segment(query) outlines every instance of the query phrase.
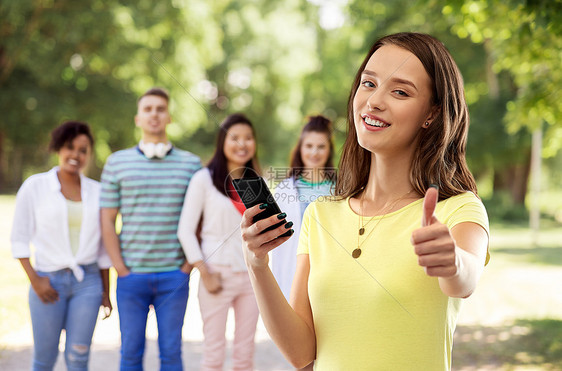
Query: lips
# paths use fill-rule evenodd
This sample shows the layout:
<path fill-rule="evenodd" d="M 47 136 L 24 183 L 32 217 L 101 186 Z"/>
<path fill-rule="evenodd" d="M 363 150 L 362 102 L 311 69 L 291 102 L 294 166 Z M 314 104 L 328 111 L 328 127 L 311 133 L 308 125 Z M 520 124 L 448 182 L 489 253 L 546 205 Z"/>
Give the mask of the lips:
<path fill-rule="evenodd" d="M 80 163 L 76 160 L 74 159 L 70 159 L 66 162 L 69 164 L 74 166 L 78 166 L 79 164 Z"/>
<path fill-rule="evenodd" d="M 319 158 L 307 158 L 307 162 L 308 161 L 312 163 L 317 163 L 321 161 L 321 159 Z"/>
<path fill-rule="evenodd" d="M 362 114 L 361 116 L 366 126 L 374 129 L 377 128 L 381 129 L 391 127 L 389 126 L 392 126 L 383 120 L 377 117 L 368 115 L 369 114 Z"/>

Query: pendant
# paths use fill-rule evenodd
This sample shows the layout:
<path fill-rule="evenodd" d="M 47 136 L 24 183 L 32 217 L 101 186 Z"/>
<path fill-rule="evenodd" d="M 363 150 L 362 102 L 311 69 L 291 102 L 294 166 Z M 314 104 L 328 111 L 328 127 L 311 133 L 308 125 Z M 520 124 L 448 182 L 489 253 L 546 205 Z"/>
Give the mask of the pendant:
<path fill-rule="evenodd" d="M 365 228 L 363 227 L 362 226 L 359 230 L 359 235 L 363 235 L 365 231 Z"/>
<path fill-rule="evenodd" d="M 360 257 L 361 253 L 362 252 L 360 248 L 355 248 L 357 249 L 354 249 L 352 253 L 352 257 L 356 259 L 359 257 Z"/>

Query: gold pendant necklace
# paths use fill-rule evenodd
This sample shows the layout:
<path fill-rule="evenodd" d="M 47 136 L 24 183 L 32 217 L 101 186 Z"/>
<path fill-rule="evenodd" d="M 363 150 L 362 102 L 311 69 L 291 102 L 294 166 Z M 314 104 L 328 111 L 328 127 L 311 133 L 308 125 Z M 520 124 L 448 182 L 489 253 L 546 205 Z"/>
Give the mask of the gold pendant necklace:
<path fill-rule="evenodd" d="M 408 192 L 396 200 L 387 208 L 383 208 L 383 214 L 373 228 L 365 238 L 365 240 L 360 244 L 359 242 L 360 238 L 365 232 L 365 228 L 376 216 L 371 217 L 367 223 L 363 224 L 363 201 L 365 192 L 364 188 L 360 200 L 359 220 L 358 237 L 357 247 L 352 252 L 352 257 L 356 259 L 360 257 L 362 252 L 361 247 L 367 240 L 382 220 L 387 214 L 399 201 L 403 199 L 409 194 L 415 190 L 413 188 Z"/>

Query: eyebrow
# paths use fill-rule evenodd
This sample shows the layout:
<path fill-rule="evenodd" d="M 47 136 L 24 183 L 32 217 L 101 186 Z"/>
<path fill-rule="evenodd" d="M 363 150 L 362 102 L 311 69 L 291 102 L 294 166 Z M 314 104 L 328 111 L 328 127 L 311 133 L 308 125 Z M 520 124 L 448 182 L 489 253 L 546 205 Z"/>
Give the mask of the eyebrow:
<path fill-rule="evenodd" d="M 412 81 L 404 79 L 397 77 L 392 77 L 384 80 L 381 84 L 385 82 L 390 79 L 390 81 L 403 84 L 408 85 L 412 87 L 417 91 L 418 91 L 417 87 L 415 85 Z M 368 70 L 363 70 L 362 74 L 365 74 L 373 77 L 378 78 L 378 76 L 375 72 Z"/>
<path fill-rule="evenodd" d="M 147 104 L 142 107 L 144 108 L 153 108 L 151 107 L 160 108 L 166 108 L 166 105 L 164 104 Z"/>

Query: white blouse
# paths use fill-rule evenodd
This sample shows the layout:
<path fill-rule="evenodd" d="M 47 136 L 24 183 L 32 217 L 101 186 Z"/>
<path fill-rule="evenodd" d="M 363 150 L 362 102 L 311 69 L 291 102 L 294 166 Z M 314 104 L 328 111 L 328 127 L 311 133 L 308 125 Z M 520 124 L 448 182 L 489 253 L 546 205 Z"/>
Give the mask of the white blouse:
<path fill-rule="evenodd" d="M 228 197 L 219 192 L 213 184 L 209 169 L 205 167 L 194 174 L 187 190 L 178 227 L 178 236 L 187 259 L 191 263 L 202 260 L 207 263 L 230 266 L 234 272 L 247 271 L 243 256 L 240 226 L 242 216 Z M 196 238 L 196 230 L 201 216 L 203 214 L 201 236 L 201 246 Z"/>
<path fill-rule="evenodd" d="M 35 248 L 35 270 L 50 272 L 70 267 L 78 281 L 82 281 L 84 272 L 80 266 L 97 262 L 101 269 L 107 269 L 112 265 L 103 245 L 101 235 L 99 200 L 101 188 L 99 182 L 81 175 L 81 193 L 83 208 L 78 250 L 75 256 L 72 252 L 69 236 L 68 210 L 65 197 L 61 194 L 61 186 L 57 176 L 59 168 L 56 167 L 47 172 L 33 175 L 26 180 L 18 191 L 11 235 L 12 251 L 13 258 L 29 258 L 31 254 L 29 243 L 33 244 Z"/>

